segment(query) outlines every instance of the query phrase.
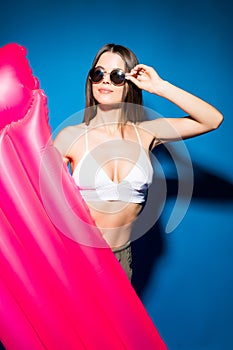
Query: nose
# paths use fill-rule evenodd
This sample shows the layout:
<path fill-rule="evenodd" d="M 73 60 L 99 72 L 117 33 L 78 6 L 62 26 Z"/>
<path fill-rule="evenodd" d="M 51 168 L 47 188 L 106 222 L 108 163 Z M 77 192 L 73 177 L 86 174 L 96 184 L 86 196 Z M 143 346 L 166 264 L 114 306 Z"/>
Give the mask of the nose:
<path fill-rule="evenodd" d="M 104 72 L 103 81 L 103 83 L 110 83 L 111 82 L 110 77 L 110 73 L 106 72 Z"/>

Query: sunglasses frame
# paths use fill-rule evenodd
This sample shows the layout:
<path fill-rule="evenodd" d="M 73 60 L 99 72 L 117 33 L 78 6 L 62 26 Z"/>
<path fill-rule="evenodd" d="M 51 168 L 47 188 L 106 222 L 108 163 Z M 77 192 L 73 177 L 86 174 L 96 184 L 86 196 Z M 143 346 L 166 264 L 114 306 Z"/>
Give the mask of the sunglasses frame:
<path fill-rule="evenodd" d="M 110 73 L 108 73 L 105 70 L 102 66 L 96 66 L 98 67 L 93 67 L 89 72 L 89 78 L 93 84 L 97 84 L 102 83 L 100 82 L 104 79 L 104 75 L 107 74 L 109 74 L 110 79 L 112 84 L 116 86 L 123 86 L 127 80 L 125 78 L 125 73 L 122 69 L 118 68 L 113 69 Z M 113 72 L 114 74 L 115 72 L 119 72 L 123 73 L 124 79 L 120 84 L 115 83 L 113 79 L 112 81 Z M 100 80 L 96 82 L 92 80 L 91 75 L 91 73 L 97 71 L 95 70 L 100 70 L 102 74 L 102 76 Z"/>

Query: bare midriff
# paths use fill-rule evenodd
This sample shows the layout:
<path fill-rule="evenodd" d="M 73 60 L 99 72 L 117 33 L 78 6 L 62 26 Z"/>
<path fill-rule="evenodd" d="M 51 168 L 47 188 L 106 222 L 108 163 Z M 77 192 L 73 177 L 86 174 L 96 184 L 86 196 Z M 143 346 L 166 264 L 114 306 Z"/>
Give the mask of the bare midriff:
<path fill-rule="evenodd" d="M 121 201 L 99 201 L 97 202 L 87 202 L 91 215 L 94 220 L 97 227 L 98 227 L 107 243 L 112 248 L 120 247 L 130 241 L 131 232 L 133 223 L 139 214 L 142 208 L 141 204 L 123 202 Z"/>

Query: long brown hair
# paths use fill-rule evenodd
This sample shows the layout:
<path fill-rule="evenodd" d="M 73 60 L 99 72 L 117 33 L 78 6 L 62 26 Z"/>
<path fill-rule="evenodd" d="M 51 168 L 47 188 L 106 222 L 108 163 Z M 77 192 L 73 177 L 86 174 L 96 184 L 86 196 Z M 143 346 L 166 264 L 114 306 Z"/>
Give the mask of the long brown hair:
<path fill-rule="evenodd" d="M 122 123 L 126 123 L 128 120 L 135 123 L 142 120 L 143 115 L 142 100 L 142 90 L 130 81 L 127 81 L 128 87 L 124 86 L 122 106 Z M 91 68 L 95 67 L 101 55 L 106 52 L 111 52 L 120 55 L 125 63 L 125 72 L 130 72 L 132 68 L 138 64 L 138 60 L 135 54 L 129 49 L 121 45 L 111 43 L 103 46 L 97 53 L 93 61 Z M 89 72 L 86 81 L 86 106 L 84 116 L 84 122 L 88 125 L 91 119 L 95 118 L 97 107 L 97 102 L 94 98 L 92 88 L 92 84 L 89 78 Z"/>

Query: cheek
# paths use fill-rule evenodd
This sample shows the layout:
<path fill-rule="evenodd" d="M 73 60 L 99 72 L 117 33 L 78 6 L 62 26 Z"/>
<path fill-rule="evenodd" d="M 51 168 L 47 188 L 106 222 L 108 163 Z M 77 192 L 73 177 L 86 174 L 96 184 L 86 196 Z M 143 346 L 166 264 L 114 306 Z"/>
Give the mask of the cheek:
<path fill-rule="evenodd" d="M 121 101 L 123 99 L 124 95 L 124 89 L 125 88 L 121 87 L 115 90 L 115 96 L 117 96 Z"/>
<path fill-rule="evenodd" d="M 96 87 L 96 85 L 92 85 L 92 92 L 95 99 L 96 99 L 96 96 L 98 91 Z"/>
<path fill-rule="evenodd" d="M 117 95 L 119 97 L 123 100 L 124 100 L 127 94 L 128 90 L 126 85 L 125 85 L 123 86 L 122 86 L 115 88 L 115 96 Z"/>

